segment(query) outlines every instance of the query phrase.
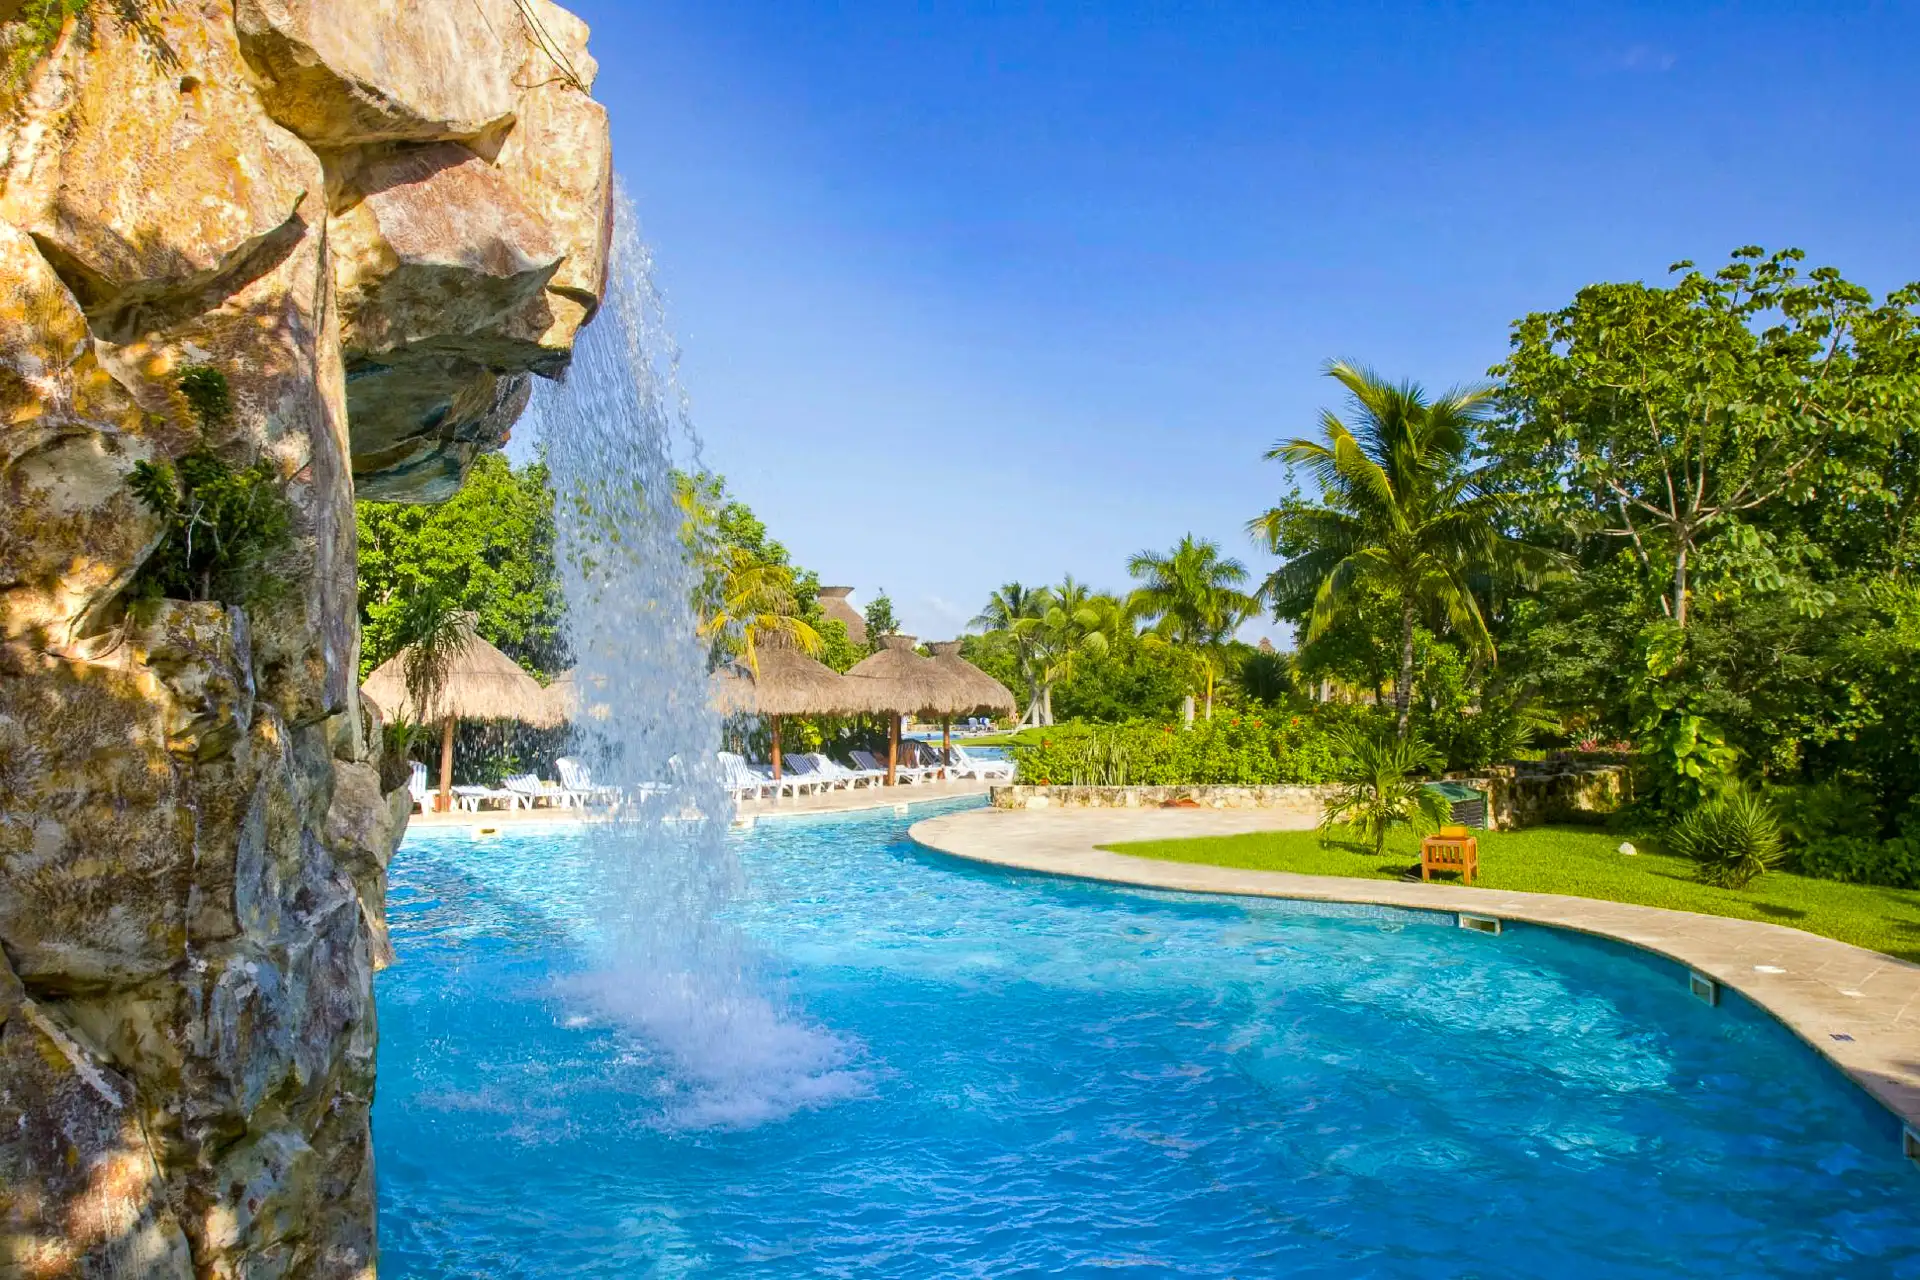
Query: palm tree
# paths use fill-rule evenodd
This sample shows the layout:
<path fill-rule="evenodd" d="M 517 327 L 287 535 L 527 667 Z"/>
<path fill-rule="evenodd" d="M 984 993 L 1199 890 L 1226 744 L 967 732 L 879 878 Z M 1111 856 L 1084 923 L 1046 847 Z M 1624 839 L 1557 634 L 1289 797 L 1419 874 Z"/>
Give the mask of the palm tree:
<path fill-rule="evenodd" d="M 1038 712 L 1034 722 L 1044 725 L 1054 724 L 1051 697 L 1054 686 L 1070 674 L 1076 656 L 1105 653 L 1117 634 L 1116 627 L 1125 623 L 1117 600 L 1093 592 L 1067 574 L 1059 586 L 1048 590 L 1044 611 L 1039 616 L 1020 619 L 1013 625 L 1017 634 L 1023 630 L 1032 641 L 1039 680 Z"/>
<path fill-rule="evenodd" d="M 1387 837 L 1397 827 L 1406 826 L 1423 835 L 1449 820 L 1449 802 L 1410 774 L 1442 764 L 1437 753 L 1418 738 L 1380 738 L 1368 735 L 1352 735 L 1342 742 L 1354 765 L 1350 778 L 1326 803 L 1320 830 L 1324 843 L 1336 827 L 1345 825 L 1360 839 L 1372 845 L 1375 856 L 1384 855 Z"/>
<path fill-rule="evenodd" d="M 1046 588 L 1029 589 L 1014 580 L 993 592 L 983 610 L 971 620 L 969 625 L 991 632 L 1005 632 L 1013 644 L 1017 669 L 1028 690 L 1027 716 L 1034 716 L 1041 704 L 1037 659 L 1038 638 L 1032 627 L 1022 625 L 1025 621 L 1043 618 L 1051 603 L 1051 592 Z"/>
<path fill-rule="evenodd" d="M 1248 580 L 1248 571 L 1238 560 L 1221 557 L 1218 544 L 1187 535 L 1166 555 L 1143 550 L 1129 559 L 1128 573 L 1143 584 L 1132 593 L 1128 606 L 1136 616 L 1153 621 L 1152 631 L 1168 641 L 1191 650 L 1201 658 L 1204 671 L 1206 716 L 1211 719 L 1220 650 L 1258 606 L 1256 599 L 1239 588 Z"/>
<path fill-rule="evenodd" d="M 436 584 L 421 588 L 405 600 L 391 642 L 406 655 L 401 667 L 409 705 L 416 719 L 422 718 L 439 700 L 457 658 L 475 636 L 476 615 L 460 607 L 454 593 Z M 444 719 L 438 806 L 443 810 L 451 809 L 452 750 L 455 719 L 450 715 Z M 420 724 L 397 735 L 403 750 L 409 749 Z"/>
<path fill-rule="evenodd" d="M 818 632 L 800 616 L 791 566 L 755 557 L 749 549 L 735 545 L 722 545 L 714 548 L 710 595 L 701 625 L 701 634 L 725 643 L 736 639 L 749 665 L 756 673 L 758 645 L 769 638 L 780 640 L 807 654 L 817 654 L 822 642 Z"/>
<path fill-rule="evenodd" d="M 1322 440 L 1295 439 L 1277 444 L 1264 455 L 1308 473 L 1321 487 L 1319 503 L 1290 501 L 1253 520 L 1248 527 L 1277 554 L 1293 556 L 1268 578 L 1259 594 L 1279 612 L 1289 602 L 1311 600 L 1307 640 L 1317 639 L 1371 588 L 1399 606 L 1400 653 L 1394 688 L 1398 737 L 1407 737 L 1412 696 L 1415 625 L 1422 613 L 1443 612 L 1453 630 L 1478 654 L 1492 660 L 1495 648 L 1472 584 L 1477 577 L 1522 577 L 1546 568 L 1552 553 L 1520 543 L 1506 533 L 1504 496 L 1486 487 L 1487 474 L 1469 461 L 1474 432 L 1491 405 L 1492 387 L 1454 389 L 1434 401 L 1414 382 L 1391 383 L 1370 371 L 1335 361 L 1326 372 L 1346 388 L 1353 410 L 1353 426 L 1328 409 L 1321 412 Z"/>

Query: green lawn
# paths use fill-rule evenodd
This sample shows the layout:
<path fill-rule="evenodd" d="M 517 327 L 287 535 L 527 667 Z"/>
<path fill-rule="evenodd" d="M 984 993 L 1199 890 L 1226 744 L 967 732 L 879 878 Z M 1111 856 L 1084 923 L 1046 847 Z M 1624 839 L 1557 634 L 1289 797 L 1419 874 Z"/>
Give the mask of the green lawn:
<path fill-rule="evenodd" d="M 1619 837 L 1587 829 L 1547 827 L 1504 833 L 1480 832 L 1480 887 L 1571 895 L 1778 923 L 1920 962 L 1920 893 L 1812 879 L 1781 872 L 1768 873 L 1744 891 L 1720 889 L 1696 882 L 1690 861 L 1647 851 L 1631 857 L 1618 853 Z M 1349 843 L 1323 846 L 1316 831 L 1293 831 L 1104 846 L 1116 852 L 1163 860 L 1304 873 L 1386 879 L 1419 878 L 1416 847 L 1403 835 L 1380 860 Z"/>

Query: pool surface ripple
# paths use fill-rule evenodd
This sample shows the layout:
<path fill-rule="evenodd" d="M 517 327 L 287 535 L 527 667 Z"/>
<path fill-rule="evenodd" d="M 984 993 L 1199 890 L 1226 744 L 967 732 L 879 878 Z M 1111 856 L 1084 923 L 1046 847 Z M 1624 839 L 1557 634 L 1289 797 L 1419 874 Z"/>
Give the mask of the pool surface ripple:
<path fill-rule="evenodd" d="M 1641 952 L 1534 927 L 1483 938 L 1419 912 L 1174 895 L 966 867 L 913 848 L 902 815 L 768 822 L 738 837 L 755 891 L 737 910 L 795 1018 L 765 1031 L 752 1064 L 690 1081 L 622 1020 L 619 981 L 589 960 L 598 880 L 579 860 L 579 834 L 558 829 L 482 839 L 447 830 L 413 837 L 395 860 L 389 911 L 400 963 L 380 976 L 381 1058 L 376 1124 L 385 1277 L 891 1276 L 1528 1277 L 1920 1277 L 1920 1174 L 1895 1155 L 1888 1115 L 1774 1022 L 1735 998 L 1714 1009 L 1688 996 L 1680 969 Z"/>

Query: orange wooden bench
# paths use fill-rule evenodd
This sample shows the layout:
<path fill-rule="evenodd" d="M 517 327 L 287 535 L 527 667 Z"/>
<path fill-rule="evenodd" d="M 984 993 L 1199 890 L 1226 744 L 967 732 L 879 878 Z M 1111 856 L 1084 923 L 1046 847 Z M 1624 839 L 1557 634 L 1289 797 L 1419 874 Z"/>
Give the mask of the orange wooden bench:
<path fill-rule="evenodd" d="M 1433 871 L 1457 872 L 1465 885 L 1472 885 L 1477 871 L 1477 838 L 1464 826 L 1447 825 L 1440 828 L 1438 832 L 1423 839 L 1421 843 L 1421 872 L 1423 881 L 1430 881 Z"/>

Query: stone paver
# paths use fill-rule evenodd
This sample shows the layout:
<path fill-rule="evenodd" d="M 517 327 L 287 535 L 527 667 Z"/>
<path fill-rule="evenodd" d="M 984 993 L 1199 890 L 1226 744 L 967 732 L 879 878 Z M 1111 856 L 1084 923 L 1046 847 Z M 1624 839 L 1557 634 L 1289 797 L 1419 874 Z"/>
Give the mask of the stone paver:
<path fill-rule="evenodd" d="M 986 810 L 940 816 L 915 824 L 910 833 L 915 842 L 941 853 L 1012 868 L 1168 890 L 1387 905 L 1468 913 L 1552 926 L 1614 939 L 1658 953 L 1713 979 L 1765 1008 L 1915 1130 L 1920 1130 L 1920 967 L 1871 951 L 1783 926 L 1573 897 L 1477 888 L 1238 869 L 1152 860 L 1101 851 L 1102 844 L 1311 827 L 1313 819 L 1253 811 L 1173 810 Z"/>

